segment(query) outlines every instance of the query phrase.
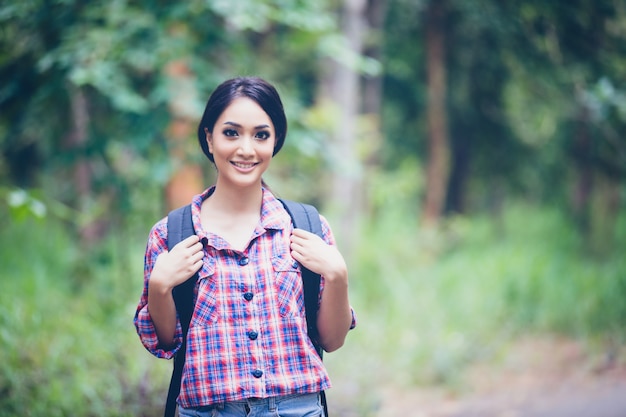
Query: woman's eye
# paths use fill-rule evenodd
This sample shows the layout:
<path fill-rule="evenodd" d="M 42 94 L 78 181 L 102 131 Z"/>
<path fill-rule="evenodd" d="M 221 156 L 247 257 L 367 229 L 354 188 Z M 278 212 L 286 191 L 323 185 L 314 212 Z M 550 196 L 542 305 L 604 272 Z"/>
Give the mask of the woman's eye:
<path fill-rule="evenodd" d="M 259 139 L 265 140 L 269 138 L 270 137 L 270 133 L 266 131 L 259 131 L 258 133 L 257 131 L 256 137 Z"/>
<path fill-rule="evenodd" d="M 233 137 L 237 136 L 237 131 L 233 129 L 225 129 L 223 132 L 224 135 L 228 137 Z"/>

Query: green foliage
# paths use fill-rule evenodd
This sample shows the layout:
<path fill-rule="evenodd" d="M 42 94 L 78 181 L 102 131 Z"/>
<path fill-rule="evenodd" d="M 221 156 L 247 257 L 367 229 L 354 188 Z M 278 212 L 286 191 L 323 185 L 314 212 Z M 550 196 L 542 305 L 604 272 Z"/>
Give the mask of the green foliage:
<path fill-rule="evenodd" d="M 3 365 L 0 370 L 0 416 L 24 415 L 29 416 L 127 416 L 154 415 L 159 413 L 167 379 L 167 363 L 160 367 L 147 360 L 148 355 L 139 344 L 132 325 L 133 303 L 141 289 L 141 249 L 135 253 L 125 252 L 130 245 L 123 241 L 105 243 L 97 250 L 89 251 L 79 247 L 63 224 L 51 217 L 44 223 L 31 217 L 18 221 L 10 220 L 0 234 L 0 280 L 3 290 L 0 294 L 0 342 L 3 354 Z M 2 218 L 11 219 L 6 211 L 2 209 Z M 164 381 L 160 384 L 146 383 L 149 381 Z"/>
<path fill-rule="evenodd" d="M 164 137 L 172 117 L 172 106 L 184 109 L 185 117 L 198 120 L 209 93 L 223 79 L 241 74 L 252 74 L 279 81 L 285 89 L 283 99 L 294 102 L 294 110 L 313 96 L 316 68 L 321 58 L 333 52 L 325 49 L 323 39 L 332 38 L 336 31 L 336 19 L 328 3 L 273 0 L 233 2 L 198 0 L 182 3 L 143 1 L 86 2 L 5 1 L 0 7 L 0 135 L 0 185 L 28 188 L 47 187 L 49 196 L 74 208 L 97 207 L 96 212 L 116 213 L 129 211 L 134 201 L 128 190 L 136 187 L 161 188 L 173 169 Z M 189 71 L 182 100 L 173 103 L 181 91 L 180 85 L 173 85 L 168 65 L 182 62 Z M 81 164 L 89 170 L 87 189 L 75 186 L 75 168 Z M 299 131 L 310 137 L 309 128 L 304 131 L 301 124 Z"/>
<path fill-rule="evenodd" d="M 618 133 L 625 130 L 622 107 L 624 88 L 618 81 L 625 79 L 624 48 L 626 9 L 614 0 L 592 2 L 576 1 L 565 4 L 545 1 L 508 2 L 451 0 L 445 3 L 446 105 L 452 170 L 448 205 L 451 211 L 467 213 L 481 209 L 490 198 L 495 182 L 506 195 L 526 193 L 546 201 L 570 204 L 565 192 L 584 170 L 606 174 L 620 182 L 625 178 L 626 148 Z M 383 162 L 391 168 L 407 155 L 425 159 L 427 139 L 427 101 L 425 12 L 430 2 L 424 1 L 389 1 L 383 44 L 384 94 L 382 116 L 386 144 Z M 572 167 L 577 171 L 572 175 L 561 175 Z"/>

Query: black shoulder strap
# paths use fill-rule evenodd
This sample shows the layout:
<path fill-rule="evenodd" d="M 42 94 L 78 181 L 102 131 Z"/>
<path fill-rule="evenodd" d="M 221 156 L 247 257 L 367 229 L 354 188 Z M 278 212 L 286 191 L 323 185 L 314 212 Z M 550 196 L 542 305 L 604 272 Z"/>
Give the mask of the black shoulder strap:
<path fill-rule="evenodd" d="M 317 321 L 317 316 L 320 282 L 320 275 L 313 272 L 301 265 L 307 324 L 309 336 L 313 342 L 320 357 L 323 357 L 323 350 L 319 344 L 318 340 Z M 323 238 L 322 228 L 318 211 L 314 206 L 288 200 L 280 200 L 291 217 L 294 227 L 309 231 Z"/>
<path fill-rule="evenodd" d="M 317 316 L 320 284 L 321 276 L 315 273 L 301 265 L 304 296 L 305 302 L 305 312 L 307 323 L 307 329 L 309 337 L 313 343 L 320 358 L 323 358 L 323 349 L 319 343 L 319 337 L 317 326 Z M 319 214 L 317 210 L 314 206 L 288 200 L 280 200 L 290 216 L 293 224 L 295 228 L 300 228 L 311 232 L 323 238 L 322 228 Z M 325 417 L 329 417 L 328 406 L 326 396 L 323 390 L 320 395 Z"/>
<path fill-rule="evenodd" d="M 175 245 L 186 238 L 195 234 L 191 214 L 191 206 L 188 205 L 172 211 L 168 216 L 168 250 L 172 250 Z M 195 275 L 185 282 L 179 285 L 173 289 L 173 296 L 176 304 L 176 308 L 181 320 L 181 325 L 185 334 L 187 332 L 194 309 L 193 300 L 193 291 L 198 277 Z"/>
<path fill-rule="evenodd" d="M 187 334 L 194 308 L 194 289 L 197 278 L 197 273 L 187 281 L 177 286 L 173 290 L 173 297 L 180 320 L 183 333 L 183 341 L 182 345 L 174 358 L 174 367 L 170 383 L 165 410 L 165 417 L 174 417 L 176 408 L 176 400 L 179 395 L 183 369 L 185 361 L 186 345 Z M 168 215 L 168 221 L 167 225 L 168 229 L 168 249 L 170 250 L 181 241 L 195 233 L 192 220 L 191 211 L 191 206 L 189 205 L 171 211 Z"/>

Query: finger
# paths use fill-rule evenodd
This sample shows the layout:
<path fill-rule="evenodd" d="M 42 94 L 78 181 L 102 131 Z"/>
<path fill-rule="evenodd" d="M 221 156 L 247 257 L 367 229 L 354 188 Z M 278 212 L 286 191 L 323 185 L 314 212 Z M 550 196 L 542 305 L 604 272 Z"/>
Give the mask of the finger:
<path fill-rule="evenodd" d="M 290 239 L 292 244 L 296 244 L 302 246 L 306 245 L 307 244 L 312 241 L 309 237 L 306 236 L 292 235 Z"/>
<path fill-rule="evenodd" d="M 290 247 L 292 251 L 303 252 L 304 246 L 304 245 L 299 242 L 295 241 L 292 241 L 290 245 Z"/>
<path fill-rule="evenodd" d="M 201 252 L 203 252 L 204 246 L 202 243 L 203 242 L 198 242 L 192 246 L 191 249 L 194 253 Z"/>
<path fill-rule="evenodd" d="M 294 228 L 292 233 L 292 237 L 293 236 L 300 238 L 305 239 L 311 236 L 313 234 L 303 229 L 295 228 Z"/>
<path fill-rule="evenodd" d="M 301 262 L 303 258 L 300 252 L 299 252 L 295 250 L 291 250 L 291 255 L 293 259 L 299 262 Z"/>
<path fill-rule="evenodd" d="M 194 234 L 188 237 L 181 241 L 181 242 L 183 245 L 183 246 L 188 248 L 193 246 L 200 241 L 200 237 Z"/>

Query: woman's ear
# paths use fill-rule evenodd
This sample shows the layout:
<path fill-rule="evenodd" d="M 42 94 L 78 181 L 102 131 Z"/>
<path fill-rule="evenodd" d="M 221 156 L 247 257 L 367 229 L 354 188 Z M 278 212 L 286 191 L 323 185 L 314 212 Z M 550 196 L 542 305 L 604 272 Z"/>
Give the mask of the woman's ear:
<path fill-rule="evenodd" d="M 207 143 L 208 148 L 210 153 L 213 154 L 212 145 L 212 136 L 211 131 L 210 133 L 206 127 L 204 129 L 205 135 L 205 139 Z"/>

